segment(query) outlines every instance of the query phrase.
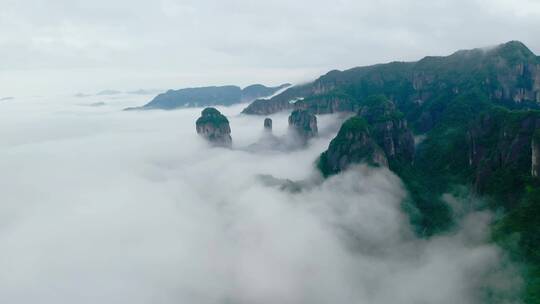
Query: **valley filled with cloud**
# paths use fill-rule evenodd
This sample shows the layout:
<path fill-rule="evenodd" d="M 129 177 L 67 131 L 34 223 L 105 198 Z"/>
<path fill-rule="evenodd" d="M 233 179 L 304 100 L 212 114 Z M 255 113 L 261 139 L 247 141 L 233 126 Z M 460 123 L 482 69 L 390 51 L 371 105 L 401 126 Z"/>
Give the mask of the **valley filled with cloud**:
<path fill-rule="evenodd" d="M 430 238 L 417 238 L 401 205 L 407 193 L 399 178 L 387 169 L 361 166 L 323 181 L 313 164 L 335 134 L 344 117 L 329 115 L 319 117 L 320 136 L 310 142 L 306 148 L 288 151 L 251 150 L 247 148 L 262 137 L 264 118 L 239 115 L 245 104 L 220 109 L 231 121 L 233 150 L 211 147 L 195 133 L 195 121 L 202 109 L 186 109 L 171 111 L 120 111 L 125 107 L 140 103 L 145 96 L 93 96 L 83 100 L 72 97 L 52 98 L 31 98 L 4 103 L 0 112 L 0 183 L 3 194 L 0 215 L 0 302 L 13 303 L 389 303 L 512 303 L 522 287 L 515 265 L 508 263 L 501 250 L 489 242 L 489 224 L 493 215 L 486 212 L 467 213 L 456 219 L 458 226 L 450 232 Z M 291 191 L 265 181 L 260 175 L 303 182 L 300 191 Z M 287 136 L 287 114 L 276 114 L 272 116 L 275 135 Z"/>

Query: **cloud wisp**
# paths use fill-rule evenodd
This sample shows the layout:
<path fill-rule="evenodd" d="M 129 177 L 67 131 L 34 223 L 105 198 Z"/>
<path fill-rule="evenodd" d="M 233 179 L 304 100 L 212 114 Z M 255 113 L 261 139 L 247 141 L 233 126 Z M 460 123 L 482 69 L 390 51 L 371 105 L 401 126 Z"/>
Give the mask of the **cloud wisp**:
<path fill-rule="evenodd" d="M 501 250 L 486 242 L 490 214 L 474 213 L 465 217 L 459 230 L 427 240 L 416 238 L 399 204 L 407 194 L 400 180 L 388 170 L 360 167 L 293 194 L 265 184 L 256 177 L 263 174 L 296 180 L 314 177 L 313 162 L 333 135 L 326 131 L 306 149 L 287 152 L 251 152 L 241 149 L 256 141 L 262 134 L 262 119 L 238 115 L 242 106 L 221 109 L 231 120 L 235 150 L 212 148 L 196 135 L 193 125 L 201 110 L 127 112 L 119 111 L 133 101 L 120 102 L 102 107 L 82 107 L 74 97 L 66 102 L 32 101 L 3 104 L 0 118 L 0 184 L 3 190 L 0 217 L 0 302 L 9 303 L 374 303 L 479 303 L 489 298 L 490 303 L 509 303 L 519 290 L 520 279 L 505 262 Z M 286 131 L 286 115 L 273 115 L 275 133 L 282 136 Z M 320 116 L 321 131 L 334 128 L 336 116 Z"/>

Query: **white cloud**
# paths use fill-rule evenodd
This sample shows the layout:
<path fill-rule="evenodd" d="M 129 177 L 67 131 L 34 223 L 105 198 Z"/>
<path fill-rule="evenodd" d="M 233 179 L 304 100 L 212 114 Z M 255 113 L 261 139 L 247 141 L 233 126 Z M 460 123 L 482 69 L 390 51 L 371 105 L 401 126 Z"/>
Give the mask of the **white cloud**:
<path fill-rule="evenodd" d="M 416 238 L 399 206 L 406 193 L 398 178 L 388 171 L 363 168 L 333 178 L 304 192 L 293 194 L 263 184 L 255 177 L 260 173 L 295 180 L 309 178 L 314 174 L 313 161 L 329 142 L 336 117 L 323 115 L 319 119 L 321 132 L 328 135 L 313 142 L 307 150 L 284 153 L 252 153 L 211 148 L 194 133 L 194 122 L 201 109 L 172 111 L 122 112 L 118 110 L 139 101 L 129 99 L 94 96 L 83 99 L 89 103 L 106 100 L 105 107 L 81 106 L 81 99 L 49 100 L 38 98 L 2 104 L 0 114 L 0 184 L 3 189 L 0 218 L 0 303 L 388 303 L 480 303 L 491 293 L 490 303 L 511 299 L 519 289 L 519 277 L 507 266 L 500 249 L 486 242 L 490 214 L 474 213 L 464 219 L 462 228 L 450 234 L 426 240 Z M 262 118 L 239 116 L 241 106 L 224 109 L 231 121 L 235 146 L 241 148 L 257 140 L 262 132 Z M 274 115 L 274 133 L 286 133 L 286 115 Z"/>

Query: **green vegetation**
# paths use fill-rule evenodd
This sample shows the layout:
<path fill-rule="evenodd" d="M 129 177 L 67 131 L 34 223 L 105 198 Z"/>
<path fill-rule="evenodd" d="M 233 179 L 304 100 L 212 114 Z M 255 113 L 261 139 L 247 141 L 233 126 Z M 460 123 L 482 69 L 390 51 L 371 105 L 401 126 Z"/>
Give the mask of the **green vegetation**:
<path fill-rule="evenodd" d="M 347 99 L 352 99 L 352 97 L 345 92 L 341 90 L 337 89 L 327 93 L 323 94 L 312 95 L 307 97 L 303 99 L 304 101 L 309 102 L 318 100 L 323 99 L 330 99 L 334 98 Z"/>
<path fill-rule="evenodd" d="M 143 107 L 143 109 L 163 109 L 170 110 L 185 107 L 212 106 L 219 105 L 230 105 L 241 102 L 242 96 L 242 90 L 236 86 L 212 86 L 210 87 L 188 88 L 177 90 L 170 90 L 157 96 Z"/>
<path fill-rule="evenodd" d="M 328 152 L 323 152 L 319 157 L 316 162 L 316 166 L 317 168 L 325 178 L 330 176 L 332 175 L 334 170 L 332 170 L 329 166 L 328 156 Z"/>
<path fill-rule="evenodd" d="M 223 105 L 227 106 L 268 96 L 270 96 L 279 90 L 290 85 L 286 84 L 275 87 L 269 87 L 259 84 L 255 84 L 242 89 L 237 86 L 213 86 L 207 87 L 187 88 L 176 90 L 170 90 L 157 96 L 147 104 L 142 107 L 142 109 L 162 109 L 169 110 L 187 107 L 197 107 Z"/>
<path fill-rule="evenodd" d="M 201 117 L 197 119 L 196 124 L 199 125 L 209 123 L 213 123 L 217 125 L 224 124 L 224 123 L 228 124 L 229 122 L 227 118 L 216 109 L 211 107 L 208 107 L 203 110 L 201 114 L 203 115 Z"/>
<path fill-rule="evenodd" d="M 384 155 L 380 148 L 370 137 L 370 127 L 366 120 L 357 116 L 349 119 L 342 125 L 336 137 L 330 143 L 328 150 L 322 153 L 317 162 L 317 166 L 321 173 L 326 177 L 338 173 L 342 168 L 342 164 L 331 158 L 333 158 L 345 156 L 350 159 L 352 163 L 364 162 L 374 166 L 378 166 L 376 159 L 376 155 Z M 357 145 L 358 140 L 363 142 Z"/>
<path fill-rule="evenodd" d="M 525 297 L 525 302 L 530 303 L 540 303 L 540 224 L 540 189 L 540 181 L 537 179 L 528 182 L 522 199 L 519 205 L 495 224 L 493 236 L 495 240 L 505 248 L 511 254 L 513 259 L 524 266 L 524 272 L 527 279 L 527 283 Z"/>
<path fill-rule="evenodd" d="M 400 111 L 396 109 L 395 105 L 384 95 L 373 95 L 365 99 L 361 104 L 360 112 L 367 118 L 370 124 L 389 121 L 395 121 L 404 118 L 404 114 Z"/>
<path fill-rule="evenodd" d="M 539 105 L 532 100 L 515 103 L 507 88 L 533 89 L 533 76 L 523 67 L 529 64 L 540 64 L 540 60 L 520 42 L 511 42 L 489 50 L 461 51 L 447 57 L 427 57 L 416 63 L 393 63 L 329 73 L 316 81 L 320 85 L 327 83 L 358 101 L 360 114 L 366 119 L 355 118 L 347 121 L 329 147 L 342 143 L 347 130 L 367 130 L 374 139 L 382 135 L 374 133 L 373 124 L 405 118 L 416 133 L 426 138 L 417 145 L 413 164 L 397 159 L 389 159 L 389 168 L 400 176 L 408 190 L 410 196 L 403 204 L 418 234 L 428 237 L 453 227 L 452 210 L 442 198 L 445 192 L 467 197 L 470 193 L 482 195 L 488 207 L 499 215 L 493 229 L 493 240 L 505 248 L 514 260 L 523 265 L 526 288 L 524 296 L 525 303 L 540 303 L 540 179 L 531 177 L 531 143 L 533 138 L 540 140 L 540 116 Z M 337 173 L 327 166 L 328 151 L 321 155 L 318 165 L 324 175 Z"/>
<path fill-rule="evenodd" d="M 294 105 L 298 108 L 302 108 L 308 110 L 313 113 L 318 114 L 324 114 L 338 112 L 353 112 L 357 110 L 359 106 L 359 104 L 357 100 L 340 89 L 338 89 L 322 94 L 318 94 L 309 96 L 299 101 Z"/>
<path fill-rule="evenodd" d="M 443 231 L 452 226 L 452 217 L 451 210 L 441 198 L 442 193 L 452 192 L 461 184 L 485 196 L 492 210 L 503 211 L 503 216 L 495 223 L 494 240 L 509 251 L 515 260 L 526 265 L 524 274 L 527 280 L 525 299 L 527 303 L 540 303 L 540 229 L 538 225 L 540 221 L 540 183 L 530 177 L 530 143 L 532 136 L 523 126 L 527 119 L 540 119 L 540 111 L 513 111 L 494 106 L 489 106 L 485 97 L 477 94 L 467 94 L 453 100 L 441 113 L 437 126 L 427 133 L 426 140 L 418 146 L 414 165 L 391 164 L 391 168 L 402 178 L 410 193 L 410 198 L 404 204 L 411 215 L 411 221 L 420 233 L 427 235 Z M 484 149 L 484 155 L 478 164 L 472 166 L 469 162 L 470 144 L 467 133 L 476 127 L 483 133 L 476 138 L 478 149 Z"/>
<path fill-rule="evenodd" d="M 346 135 L 345 134 L 350 132 L 355 133 L 365 132 L 368 131 L 368 124 L 365 119 L 364 119 L 360 117 L 353 117 L 349 119 L 341 126 L 341 127 L 338 133 L 338 134 L 337 138 L 341 138 Z"/>
<path fill-rule="evenodd" d="M 201 111 L 202 116 L 218 116 L 222 114 L 216 109 L 211 107 L 209 107 L 204 109 L 203 109 L 202 113 Z"/>

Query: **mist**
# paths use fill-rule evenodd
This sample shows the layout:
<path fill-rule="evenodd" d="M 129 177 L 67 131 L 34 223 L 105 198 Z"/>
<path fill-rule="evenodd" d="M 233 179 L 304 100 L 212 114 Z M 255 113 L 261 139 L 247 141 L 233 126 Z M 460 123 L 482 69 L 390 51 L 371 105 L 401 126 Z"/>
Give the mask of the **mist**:
<path fill-rule="evenodd" d="M 521 281 L 516 266 L 508 263 L 502 250 L 489 242 L 489 225 L 493 215 L 486 212 L 473 212 L 461 216 L 456 230 L 427 240 L 416 237 L 400 202 L 408 195 L 399 178 L 386 169 L 359 166 L 323 182 L 314 167 L 315 159 L 328 145 L 343 117 L 329 115 L 317 117 L 321 134 L 305 148 L 292 151 L 256 151 L 245 149 L 263 136 L 263 118 L 240 115 L 243 105 L 219 109 L 231 120 L 233 150 L 211 147 L 196 134 L 194 124 L 202 109 L 186 109 L 171 111 L 120 111 L 126 107 L 141 104 L 145 96 L 120 95 L 116 96 L 65 97 L 17 99 L 0 105 L 0 184 L 3 191 L 0 207 L 0 303 L 262 303 L 514 303 L 520 291 Z M 299 192 L 289 192 L 261 181 L 260 174 L 278 178 L 307 181 L 312 184 Z M 275 135 L 282 136 L 287 134 L 287 114 L 272 115 Z"/>

